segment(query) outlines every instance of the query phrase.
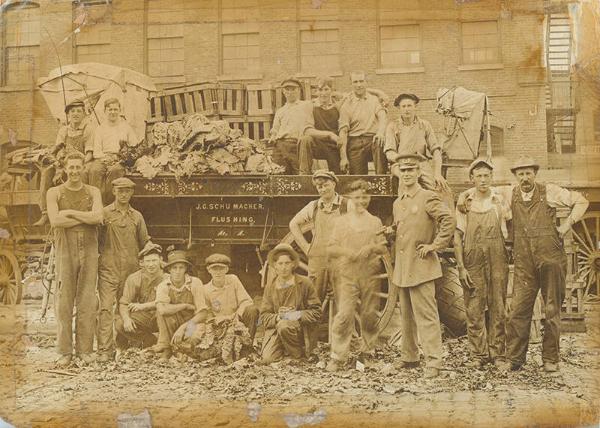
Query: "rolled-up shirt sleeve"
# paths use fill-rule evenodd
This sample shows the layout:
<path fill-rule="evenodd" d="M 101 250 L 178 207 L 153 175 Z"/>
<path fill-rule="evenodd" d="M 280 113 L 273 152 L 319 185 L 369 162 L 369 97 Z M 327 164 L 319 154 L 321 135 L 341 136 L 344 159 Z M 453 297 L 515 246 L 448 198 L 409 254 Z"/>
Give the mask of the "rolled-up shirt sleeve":
<path fill-rule="evenodd" d="M 300 226 L 306 224 L 311 223 L 313 220 L 312 216 L 314 209 L 314 201 L 311 201 L 305 206 L 292 218 L 291 222 L 292 222 Z"/>
<path fill-rule="evenodd" d="M 438 140 L 434 130 L 432 126 L 429 122 L 425 121 L 425 137 L 428 149 L 432 155 L 436 150 L 441 150 L 442 148 Z"/>
<path fill-rule="evenodd" d="M 127 277 L 124 286 L 123 293 L 119 301 L 120 304 L 127 305 L 134 302 L 134 300 L 137 294 L 137 285 L 134 279 L 135 277 L 135 273 Z"/>
<path fill-rule="evenodd" d="M 387 158 L 391 163 L 395 159 L 390 159 L 390 155 L 395 155 L 398 149 L 398 145 L 396 139 L 396 126 L 395 122 L 390 122 L 386 127 L 385 139 L 384 148 L 383 150 Z"/>
<path fill-rule="evenodd" d="M 157 286 L 156 293 L 155 303 L 163 303 L 167 304 L 170 303 L 169 290 L 169 286 L 167 282 L 163 282 Z"/>
<path fill-rule="evenodd" d="M 350 113 L 348 105 L 349 105 L 349 102 L 345 102 L 342 106 L 340 110 L 340 115 L 338 123 L 338 130 L 341 132 L 342 129 L 345 128 L 349 131 L 350 127 Z"/>
<path fill-rule="evenodd" d="M 574 223 L 580 220 L 589 206 L 589 202 L 580 192 L 569 190 L 554 184 L 548 183 L 546 186 L 546 195 L 548 204 L 554 208 L 569 208 L 572 210 L 570 214 L 571 220 Z"/>

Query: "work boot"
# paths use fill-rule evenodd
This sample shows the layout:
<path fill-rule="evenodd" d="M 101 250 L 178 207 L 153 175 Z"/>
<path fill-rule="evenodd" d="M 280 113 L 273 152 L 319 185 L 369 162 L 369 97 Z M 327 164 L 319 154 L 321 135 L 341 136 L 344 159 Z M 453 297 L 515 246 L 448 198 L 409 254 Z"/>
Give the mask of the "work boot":
<path fill-rule="evenodd" d="M 100 353 L 97 359 L 98 362 L 103 363 L 109 362 L 113 360 L 114 360 L 114 353 Z"/>
<path fill-rule="evenodd" d="M 47 224 L 49 220 L 48 216 L 46 213 L 42 213 L 42 214 L 39 220 L 32 224 L 32 226 L 37 226 L 35 227 L 42 226 L 43 226 Z"/>
<path fill-rule="evenodd" d="M 94 362 L 95 361 L 95 357 L 94 354 L 90 353 L 86 353 L 88 354 L 82 354 L 78 355 L 79 359 L 85 364 L 83 365 L 88 365 Z"/>
<path fill-rule="evenodd" d="M 544 362 L 544 363 L 543 367 L 545 372 L 556 372 L 559 370 L 558 363 L 548 362 Z"/>
<path fill-rule="evenodd" d="M 326 371 L 331 372 L 335 372 L 341 370 L 341 362 L 338 361 L 338 360 L 331 358 L 326 367 Z"/>
<path fill-rule="evenodd" d="M 485 364 L 485 362 L 483 359 L 479 358 L 474 358 L 474 359 L 467 362 L 465 364 L 466 367 L 478 369 L 482 368 Z"/>
<path fill-rule="evenodd" d="M 419 361 L 399 361 L 401 362 L 395 364 L 395 368 L 398 370 L 403 369 L 412 369 L 417 368 L 421 365 Z"/>
<path fill-rule="evenodd" d="M 70 354 L 65 354 L 67 355 L 62 355 L 57 361 L 56 359 L 55 366 L 57 368 L 64 368 L 68 367 L 71 363 L 72 359 L 72 355 Z"/>
<path fill-rule="evenodd" d="M 501 359 L 497 359 L 494 361 L 494 365 L 502 372 L 506 372 L 509 371 L 510 367 L 510 364 L 505 360 Z"/>
<path fill-rule="evenodd" d="M 522 368 L 523 364 L 519 363 L 511 362 L 510 366 L 510 370 L 513 371 L 520 371 Z"/>
<path fill-rule="evenodd" d="M 439 369 L 432 367 L 426 367 L 424 371 L 424 378 L 429 379 L 435 378 L 439 376 L 440 372 Z"/>

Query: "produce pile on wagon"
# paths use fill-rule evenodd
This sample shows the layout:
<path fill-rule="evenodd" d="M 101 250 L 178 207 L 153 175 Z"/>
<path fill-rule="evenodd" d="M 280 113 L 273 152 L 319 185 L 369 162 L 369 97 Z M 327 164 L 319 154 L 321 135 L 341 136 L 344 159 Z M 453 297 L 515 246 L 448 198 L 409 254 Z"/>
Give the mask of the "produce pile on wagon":
<path fill-rule="evenodd" d="M 195 174 L 217 174 L 224 175 L 261 173 L 266 174 L 280 174 L 284 172 L 284 168 L 272 162 L 265 143 L 246 138 L 240 130 L 231 128 L 225 120 L 210 120 L 203 115 L 197 113 L 188 116 L 180 121 L 155 123 L 146 140 L 134 147 L 122 145 L 119 155 L 119 161 L 133 173 L 139 173 L 144 177 L 150 179 L 161 173 L 172 173 L 178 180 Z M 33 164 L 49 165 L 54 163 L 59 169 L 65 154 L 63 150 L 57 152 L 51 147 L 43 147 L 38 149 L 26 148 L 17 150 L 9 155 L 10 166 L 29 166 Z"/>
<path fill-rule="evenodd" d="M 193 174 L 218 174 L 222 175 L 256 173 L 283 174 L 284 168 L 272 162 L 264 144 L 245 137 L 240 130 L 231 128 L 225 120 L 210 120 L 203 115 L 198 113 L 187 116 L 183 120 L 168 123 L 160 122 L 154 124 L 146 142 L 136 147 L 123 147 L 120 154 L 122 162 L 134 172 L 137 172 L 150 179 L 162 172 L 171 172 L 178 178 L 188 177 Z"/>

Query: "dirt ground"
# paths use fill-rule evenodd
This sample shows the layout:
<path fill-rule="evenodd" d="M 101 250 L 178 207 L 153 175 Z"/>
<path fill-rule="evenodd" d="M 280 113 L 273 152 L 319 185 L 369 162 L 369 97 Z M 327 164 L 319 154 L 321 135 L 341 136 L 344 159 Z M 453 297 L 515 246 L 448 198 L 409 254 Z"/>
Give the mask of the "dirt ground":
<path fill-rule="evenodd" d="M 229 366 L 173 358 L 167 363 L 158 363 L 153 356 L 136 350 L 124 352 L 116 362 L 82 367 L 75 364 L 65 370 L 53 371 L 55 325 L 51 317 L 45 325 L 38 322 L 40 302 L 30 300 L 16 308 L 0 307 L 0 417 L 18 427 L 59 427 L 148 426 L 134 423 L 132 415 L 149 418 L 155 427 L 199 426 L 203 427 L 274 426 L 288 427 L 313 426 L 497 426 L 598 426 L 600 419 L 600 305 L 588 305 L 586 333 L 565 333 L 561 340 L 561 372 L 551 376 L 541 370 L 540 344 L 531 345 L 525 370 L 503 374 L 491 365 L 481 370 L 469 369 L 462 365 L 468 358 L 466 338 L 444 339 L 444 369 L 440 378 L 428 381 L 421 378 L 422 369 L 397 371 L 393 366 L 398 354 L 398 348 L 387 346 L 376 352 L 377 360 L 361 371 L 352 360 L 346 370 L 333 374 L 324 371 L 328 346 L 321 345 L 317 364 L 286 361 L 268 366 L 257 366 L 248 358 Z"/>

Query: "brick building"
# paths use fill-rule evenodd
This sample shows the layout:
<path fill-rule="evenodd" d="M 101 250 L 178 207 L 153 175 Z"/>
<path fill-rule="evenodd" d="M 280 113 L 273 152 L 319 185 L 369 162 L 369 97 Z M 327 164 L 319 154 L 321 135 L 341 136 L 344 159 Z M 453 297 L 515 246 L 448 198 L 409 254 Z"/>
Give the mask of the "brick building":
<path fill-rule="evenodd" d="M 151 75 L 159 87 L 214 80 L 253 82 L 274 82 L 289 73 L 308 78 L 323 73 L 334 75 L 338 89 L 348 90 L 350 70 L 363 69 L 368 73 L 369 85 L 382 89 L 394 96 L 401 92 L 414 92 L 422 98 L 418 114 L 432 122 L 436 131 L 443 133 L 443 119 L 434 112 L 436 91 L 442 87 L 461 86 L 488 94 L 491 103 L 493 146 L 499 165 L 504 165 L 503 159 L 522 153 L 534 155 L 545 166 L 552 167 L 561 162 L 549 156 L 546 125 L 545 7 L 543 0 L 430 0 L 109 0 L 95 1 L 45 0 L 24 2 L 6 1 L 2 2 L 2 44 L 0 92 L 0 143 L 16 139 L 20 142 L 52 143 L 58 126 L 35 87 L 35 80 L 62 64 L 82 62 L 103 62 L 128 68 Z"/>

